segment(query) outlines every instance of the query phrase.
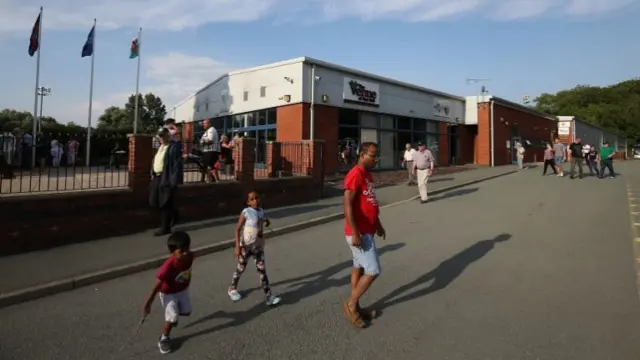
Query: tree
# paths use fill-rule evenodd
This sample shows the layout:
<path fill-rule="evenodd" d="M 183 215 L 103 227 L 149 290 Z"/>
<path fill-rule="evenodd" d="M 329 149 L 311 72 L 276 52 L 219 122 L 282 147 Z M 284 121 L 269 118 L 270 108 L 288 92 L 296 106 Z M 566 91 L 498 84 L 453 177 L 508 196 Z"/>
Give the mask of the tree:
<path fill-rule="evenodd" d="M 132 130 L 132 122 L 133 120 L 129 118 L 125 110 L 119 107 L 115 106 L 111 106 L 105 110 L 103 114 L 99 117 L 98 122 L 98 129 L 113 129 Z"/>
<path fill-rule="evenodd" d="M 21 129 L 25 131 L 31 131 L 33 124 L 33 117 L 31 112 L 12 109 L 4 109 L 0 111 L 0 131 L 12 131 L 16 129 Z M 41 118 L 42 124 L 42 130 L 46 131 L 59 128 L 61 126 L 54 117 L 44 116 Z"/>
<path fill-rule="evenodd" d="M 555 94 L 544 93 L 536 98 L 536 109 L 554 115 L 569 115 L 578 117 L 589 123 L 626 136 L 629 141 L 633 143 L 640 141 L 640 79 L 633 79 L 606 87 L 602 87 L 583 85 L 579 85 L 572 89 L 560 91 Z"/>
<path fill-rule="evenodd" d="M 138 127 L 139 132 L 153 132 L 163 125 L 163 122 L 166 115 L 166 108 L 160 97 L 156 96 L 152 92 L 144 95 L 139 94 L 138 101 L 139 108 Z M 135 103 L 135 95 L 131 95 L 124 109 L 131 121 L 132 127 L 133 126 Z"/>

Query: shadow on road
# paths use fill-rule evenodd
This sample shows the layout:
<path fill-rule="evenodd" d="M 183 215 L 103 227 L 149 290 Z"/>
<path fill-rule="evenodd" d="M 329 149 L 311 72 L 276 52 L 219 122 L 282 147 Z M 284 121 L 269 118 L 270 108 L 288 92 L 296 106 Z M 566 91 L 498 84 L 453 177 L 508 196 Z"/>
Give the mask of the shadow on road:
<path fill-rule="evenodd" d="M 501 234 L 492 239 L 479 241 L 448 259 L 439 264 L 436 268 L 421 276 L 412 282 L 404 285 L 393 291 L 376 302 L 374 306 L 376 309 L 383 310 L 391 306 L 413 300 L 430 294 L 437 291 L 445 288 L 461 275 L 466 269 L 470 265 L 483 257 L 494 248 L 495 244 L 510 240 L 513 235 L 507 234 Z M 415 289 L 431 281 L 431 284 L 425 288 L 418 290 Z"/>
<path fill-rule="evenodd" d="M 324 205 L 305 205 L 282 209 L 268 210 L 268 216 L 272 219 L 276 219 L 285 218 L 290 216 L 303 214 L 316 211 L 335 206 L 335 204 L 326 204 Z M 177 225 L 176 228 L 182 231 L 193 231 L 212 227 L 238 223 L 237 216 L 232 218 L 220 219 L 213 219 L 195 224 L 191 225 L 185 225 L 183 226 Z"/>
<path fill-rule="evenodd" d="M 467 195 L 473 193 L 477 192 L 480 188 L 470 188 L 468 189 L 462 189 L 450 191 L 443 194 L 439 196 L 433 197 L 429 197 L 429 203 L 450 198 Z"/>
<path fill-rule="evenodd" d="M 454 180 L 454 178 L 450 177 L 444 178 L 440 177 L 436 177 L 435 179 L 429 181 L 429 183 L 434 183 L 448 181 Z"/>
<path fill-rule="evenodd" d="M 287 287 L 295 289 L 279 294 L 283 297 L 280 306 L 284 306 L 294 304 L 305 298 L 313 296 L 332 287 L 347 286 L 350 281 L 350 273 L 340 278 L 331 278 L 335 275 L 352 267 L 352 261 L 345 261 L 318 272 L 290 279 L 281 282 L 270 284 L 274 287 L 292 284 Z M 219 325 L 190 334 L 175 338 L 176 346 L 179 347 L 183 343 L 193 338 L 205 335 L 231 327 L 240 326 L 250 321 L 264 312 L 269 310 L 262 300 L 253 307 L 245 311 L 232 312 L 218 311 L 188 324 L 184 327 L 185 329 L 215 319 L 230 319 L 227 323 Z M 395 251 L 404 247 L 406 243 L 394 243 L 379 248 L 379 254 Z M 248 291 L 243 291 L 243 295 L 245 296 L 252 291 L 256 291 L 257 287 Z"/>

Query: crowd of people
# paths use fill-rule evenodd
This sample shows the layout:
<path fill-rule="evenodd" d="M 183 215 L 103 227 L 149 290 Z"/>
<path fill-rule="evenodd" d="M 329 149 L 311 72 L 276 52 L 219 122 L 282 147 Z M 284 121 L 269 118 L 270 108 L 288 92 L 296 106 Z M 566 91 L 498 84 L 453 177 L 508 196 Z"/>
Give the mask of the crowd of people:
<path fill-rule="evenodd" d="M 564 177 L 564 163 L 569 163 L 569 174 L 571 179 L 576 178 L 576 169 L 577 167 L 578 178 L 582 179 L 584 175 L 583 168 L 586 165 L 591 176 L 596 176 L 599 178 L 605 178 L 605 171 L 609 170 L 607 178 L 613 179 L 616 175 L 614 171 L 613 165 L 616 149 L 605 139 L 602 145 L 599 149 L 593 144 L 583 144 L 579 137 L 567 147 L 557 137 L 552 144 L 547 144 L 544 155 L 543 177 L 547 174 L 548 167 L 552 169 L 554 174 L 560 177 Z"/>

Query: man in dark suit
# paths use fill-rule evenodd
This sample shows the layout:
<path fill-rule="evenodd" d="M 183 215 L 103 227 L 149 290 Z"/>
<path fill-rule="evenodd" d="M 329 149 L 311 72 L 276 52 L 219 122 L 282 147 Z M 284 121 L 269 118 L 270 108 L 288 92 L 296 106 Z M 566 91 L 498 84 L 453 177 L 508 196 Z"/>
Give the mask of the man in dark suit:
<path fill-rule="evenodd" d="M 182 146 L 180 141 L 172 140 L 172 135 L 169 128 L 164 127 L 158 130 L 157 136 L 160 144 L 153 161 L 151 173 L 152 179 L 150 186 L 150 203 L 151 207 L 159 209 L 161 217 L 161 225 L 154 235 L 159 236 L 171 233 L 171 229 L 178 220 L 178 212 L 176 204 L 177 187 L 183 184 L 183 173 L 184 169 L 183 165 Z"/>

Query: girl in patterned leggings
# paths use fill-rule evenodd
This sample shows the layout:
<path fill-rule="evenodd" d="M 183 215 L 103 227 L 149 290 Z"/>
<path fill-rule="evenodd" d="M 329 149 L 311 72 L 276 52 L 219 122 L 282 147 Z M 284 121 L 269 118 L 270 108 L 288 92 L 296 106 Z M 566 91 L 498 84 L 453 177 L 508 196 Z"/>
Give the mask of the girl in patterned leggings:
<path fill-rule="evenodd" d="M 272 294 L 270 287 L 265 265 L 264 254 L 264 246 L 263 227 L 271 225 L 269 221 L 264 215 L 264 211 L 260 206 L 259 194 L 255 191 L 248 193 L 247 207 L 241 212 L 235 233 L 235 255 L 238 260 L 237 266 L 232 278 L 232 283 L 228 290 L 228 294 L 232 301 L 238 301 L 243 297 L 237 290 L 238 283 L 248 263 L 249 258 L 253 257 L 266 298 L 266 305 L 271 306 L 278 304 L 282 299 Z"/>

